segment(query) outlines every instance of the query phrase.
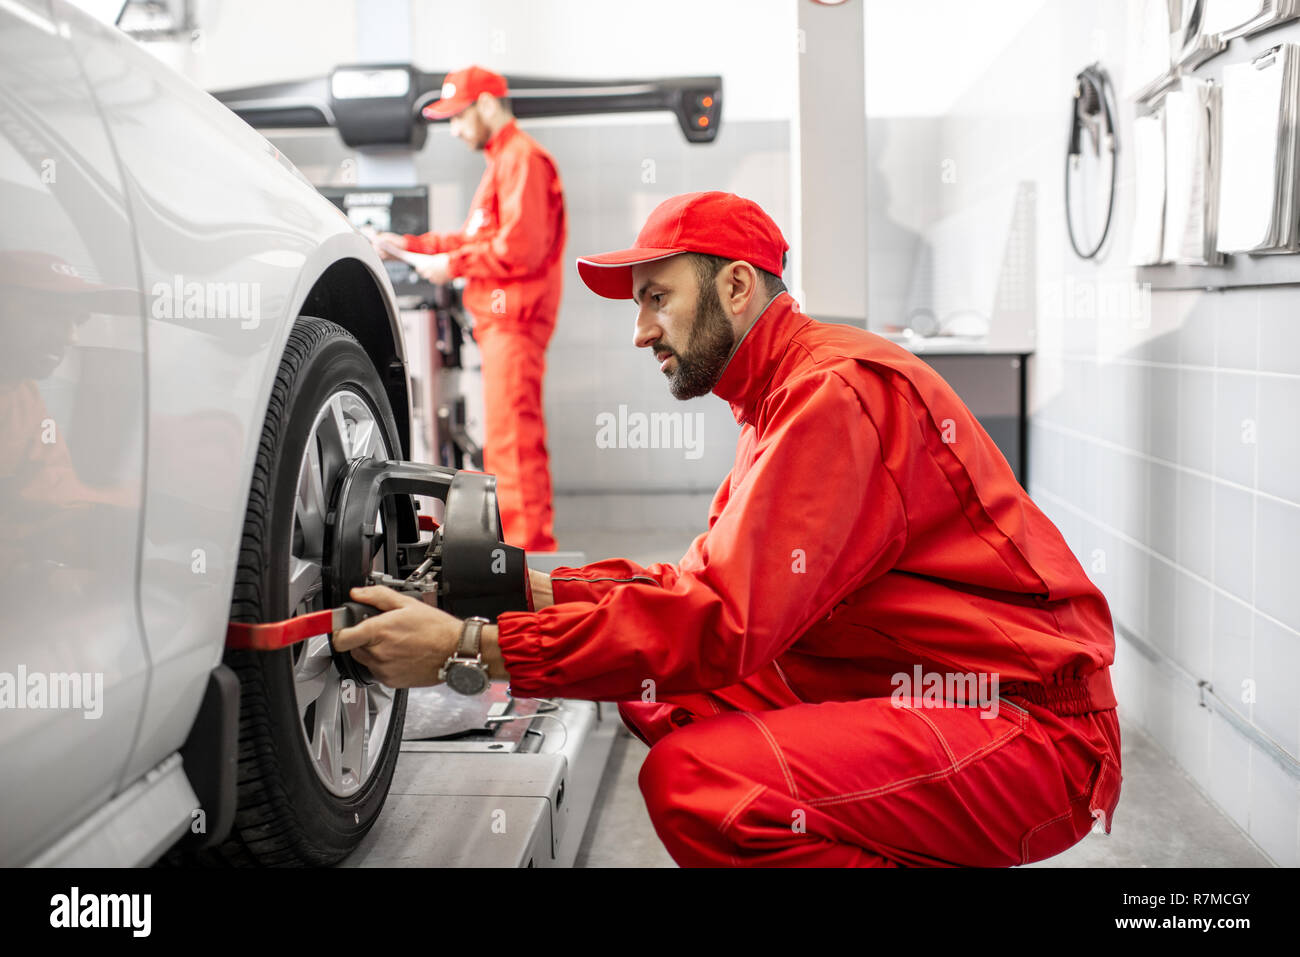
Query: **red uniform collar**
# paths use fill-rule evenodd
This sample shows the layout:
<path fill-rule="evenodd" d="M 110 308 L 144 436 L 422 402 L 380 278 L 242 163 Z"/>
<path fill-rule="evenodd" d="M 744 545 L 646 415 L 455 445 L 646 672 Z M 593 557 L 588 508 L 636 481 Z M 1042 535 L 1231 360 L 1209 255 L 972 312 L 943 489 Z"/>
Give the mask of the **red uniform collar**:
<path fill-rule="evenodd" d="M 772 300 L 759 315 L 739 343 L 712 392 L 728 402 L 738 424 L 748 420 L 767 390 L 768 385 L 794 334 L 812 319 L 798 309 L 798 305 L 787 291 Z"/>
<path fill-rule="evenodd" d="M 504 145 L 518 133 L 518 128 L 516 119 L 511 119 L 499 130 L 486 141 L 484 148 L 486 154 L 493 156 L 500 152 Z"/>

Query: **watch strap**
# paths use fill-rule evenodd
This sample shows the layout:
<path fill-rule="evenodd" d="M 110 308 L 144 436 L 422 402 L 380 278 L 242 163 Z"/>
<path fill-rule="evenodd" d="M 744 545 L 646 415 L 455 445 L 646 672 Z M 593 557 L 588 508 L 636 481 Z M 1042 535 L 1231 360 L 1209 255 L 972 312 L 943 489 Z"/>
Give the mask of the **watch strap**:
<path fill-rule="evenodd" d="M 489 623 L 487 619 L 480 616 L 474 616 L 465 620 L 455 654 L 455 658 L 464 658 L 477 659 L 481 653 L 481 642 L 482 628 Z"/>

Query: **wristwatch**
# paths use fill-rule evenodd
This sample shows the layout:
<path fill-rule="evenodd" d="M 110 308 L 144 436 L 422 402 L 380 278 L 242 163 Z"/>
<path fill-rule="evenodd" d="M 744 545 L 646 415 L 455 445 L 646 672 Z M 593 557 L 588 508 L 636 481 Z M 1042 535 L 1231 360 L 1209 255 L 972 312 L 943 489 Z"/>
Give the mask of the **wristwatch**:
<path fill-rule="evenodd" d="M 446 660 L 438 674 L 439 679 L 445 681 L 452 690 L 465 695 L 477 695 L 486 691 L 490 683 L 487 666 L 483 660 L 480 647 L 482 627 L 490 623 L 486 618 L 475 616 L 465 620 L 456 651 Z"/>

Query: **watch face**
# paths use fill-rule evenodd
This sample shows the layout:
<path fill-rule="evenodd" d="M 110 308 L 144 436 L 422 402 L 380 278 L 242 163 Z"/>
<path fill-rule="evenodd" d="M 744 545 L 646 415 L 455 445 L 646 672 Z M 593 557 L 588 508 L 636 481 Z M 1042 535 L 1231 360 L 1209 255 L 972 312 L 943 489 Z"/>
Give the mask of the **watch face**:
<path fill-rule="evenodd" d="M 486 690 L 489 684 L 489 680 L 486 674 L 478 668 L 471 665 L 460 663 L 453 663 L 447 670 L 447 684 L 456 692 L 466 695 L 475 695 L 480 694 Z"/>

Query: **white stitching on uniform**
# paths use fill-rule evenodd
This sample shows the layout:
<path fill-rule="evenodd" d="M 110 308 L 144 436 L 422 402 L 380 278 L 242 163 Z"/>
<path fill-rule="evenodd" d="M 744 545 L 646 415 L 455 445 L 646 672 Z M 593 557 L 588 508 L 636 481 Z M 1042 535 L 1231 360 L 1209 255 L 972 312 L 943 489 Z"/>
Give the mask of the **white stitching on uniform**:
<path fill-rule="evenodd" d="M 560 581 L 601 582 L 606 581 L 627 583 L 639 581 L 648 582 L 654 584 L 660 584 L 657 580 L 648 576 L 635 576 L 631 578 L 620 579 L 609 577 L 604 577 L 593 579 L 585 579 L 574 577 L 552 577 L 551 581 Z"/>
<path fill-rule="evenodd" d="M 794 779 L 781 750 L 775 738 L 763 722 L 755 715 L 749 712 L 740 712 L 757 726 L 776 756 L 792 797 L 798 801 L 799 797 Z"/>
<path fill-rule="evenodd" d="M 957 760 L 951 749 L 936 724 L 919 710 L 912 708 L 907 708 L 906 710 L 914 714 L 926 723 L 933 731 L 943 748 L 948 758 L 950 767 L 955 769 Z"/>
<path fill-rule="evenodd" d="M 727 830 L 731 825 L 736 817 L 764 790 L 765 786 L 761 783 L 755 785 L 732 809 L 718 826 L 719 831 L 725 835 Z"/>
<path fill-rule="evenodd" d="M 969 755 L 953 766 L 866 790 L 810 799 L 808 803 L 814 806 L 822 806 L 848 802 L 887 794 L 927 780 L 947 777 L 986 754 L 1002 743 L 1023 733 L 1023 725 L 1011 728 L 1006 733 Z"/>

